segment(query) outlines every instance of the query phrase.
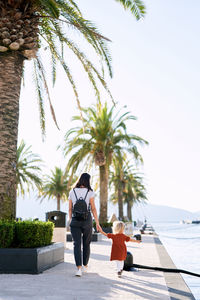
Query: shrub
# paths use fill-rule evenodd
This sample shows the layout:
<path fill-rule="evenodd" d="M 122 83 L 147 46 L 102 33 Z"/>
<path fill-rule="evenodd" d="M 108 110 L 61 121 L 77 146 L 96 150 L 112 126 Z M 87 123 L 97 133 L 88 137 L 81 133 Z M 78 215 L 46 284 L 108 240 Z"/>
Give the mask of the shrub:
<path fill-rule="evenodd" d="M 100 224 L 101 226 L 101 227 L 105 228 L 109 228 L 112 227 L 113 223 L 109 222 L 105 222 Z"/>
<path fill-rule="evenodd" d="M 29 248 L 46 246 L 51 244 L 53 233 L 54 224 L 52 222 L 32 221 L 21 221 L 17 222 L 13 221 L 6 221 L 0 220 L 0 248 L 8 248 L 12 247 L 21 248 Z"/>
<path fill-rule="evenodd" d="M 15 223 L 15 247 L 25 248 L 29 248 L 45 246 L 51 244 L 53 233 L 54 224 L 52 222 L 32 221 L 21 221 Z"/>
<path fill-rule="evenodd" d="M 10 247 L 13 241 L 14 235 L 14 222 L 10 221 L 4 221 L 0 220 L 0 248 L 6 248 Z"/>

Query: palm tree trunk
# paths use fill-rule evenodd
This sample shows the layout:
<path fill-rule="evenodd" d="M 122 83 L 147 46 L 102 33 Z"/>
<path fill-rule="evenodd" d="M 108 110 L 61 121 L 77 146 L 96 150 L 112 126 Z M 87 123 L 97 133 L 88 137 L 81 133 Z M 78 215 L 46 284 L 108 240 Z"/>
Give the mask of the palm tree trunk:
<path fill-rule="evenodd" d="M 19 102 L 23 63 L 24 58 L 17 53 L 12 52 L 8 54 L 0 54 L 0 219 L 15 218 L 16 214 L 16 162 L 17 144 L 18 130 L 19 108 Z"/>
<path fill-rule="evenodd" d="M 132 205 L 130 201 L 128 201 L 127 204 L 127 216 L 130 222 L 131 220 L 132 222 Z"/>
<path fill-rule="evenodd" d="M 121 187 L 119 183 L 118 190 L 118 210 L 119 220 L 123 220 L 123 197 L 122 187 Z"/>
<path fill-rule="evenodd" d="M 59 193 L 57 196 L 57 211 L 60 211 L 60 204 L 61 198 Z"/>
<path fill-rule="evenodd" d="M 109 172 L 108 171 L 108 166 L 106 165 L 102 165 L 104 166 L 99 166 L 100 178 L 100 212 L 99 219 L 100 223 L 108 222 L 107 221 L 107 211 L 108 193 L 108 176 Z"/>

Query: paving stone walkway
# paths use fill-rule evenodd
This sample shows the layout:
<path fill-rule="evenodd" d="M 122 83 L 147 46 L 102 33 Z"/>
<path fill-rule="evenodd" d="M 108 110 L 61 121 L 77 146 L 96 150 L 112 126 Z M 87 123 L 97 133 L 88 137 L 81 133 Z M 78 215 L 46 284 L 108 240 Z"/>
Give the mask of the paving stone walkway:
<path fill-rule="evenodd" d="M 172 299 L 181 300 L 194 299 L 184 282 L 178 285 L 180 277 L 173 277 L 173 284 L 177 279 L 177 288 L 173 296 L 170 294 L 165 275 L 161 272 L 146 270 L 142 270 L 131 272 L 123 272 L 122 278 L 117 277 L 115 269 L 115 263 L 109 261 L 111 245 L 111 241 L 104 237 L 101 241 L 91 243 L 91 249 L 90 268 L 88 273 L 79 278 L 74 276 L 76 270 L 75 268 L 73 254 L 73 242 L 67 242 L 67 248 L 65 251 L 65 262 L 58 265 L 38 275 L 26 275 L 0 274 L 0 300 L 23 300 L 27 299 L 40 300 L 112 300 L 132 300 L 151 299 L 168 300 Z M 134 263 L 152 266 L 163 266 L 160 256 L 161 248 L 158 252 L 158 246 L 156 242 L 156 238 L 152 235 L 143 235 L 141 244 L 131 243 L 127 243 L 127 247 L 134 257 Z M 164 252 L 164 258 L 168 255 Z M 160 244 L 159 247 L 164 247 Z"/>

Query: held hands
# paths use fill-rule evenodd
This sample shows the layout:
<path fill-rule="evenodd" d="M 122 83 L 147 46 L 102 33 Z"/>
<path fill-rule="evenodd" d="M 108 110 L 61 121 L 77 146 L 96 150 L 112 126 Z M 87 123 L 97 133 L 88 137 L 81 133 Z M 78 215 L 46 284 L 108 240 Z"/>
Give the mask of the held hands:
<path fill-rule="evenodd" d="M 98 232 L 102 232 L 102 229 L 100 225 L 98 224 L 96 224 L 96 229 Z"/>
<path fill-rule="evenodd" d="M 100 225 L 99 226 L 99 232 L 105 236 L 107 237 L 107 233 L 105 233 L 102 229 Z"/>

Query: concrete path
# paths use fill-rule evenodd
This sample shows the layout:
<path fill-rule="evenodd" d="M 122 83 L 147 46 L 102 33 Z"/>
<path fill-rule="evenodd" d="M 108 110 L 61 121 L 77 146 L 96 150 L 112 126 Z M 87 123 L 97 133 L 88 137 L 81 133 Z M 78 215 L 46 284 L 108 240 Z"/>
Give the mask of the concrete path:
<path fill-rule="evenodd" d="M 0 274 L 0 300 L 22 300 L 26 299 L 41 300 L 105 300 L 112 299 L 117 300 L 121 299 L 125 300 L 132 299 L 130 300 L 151 299 L 168 300 L 173 299 L 179 300 L 194 299 L 184 282 L 178 284 L 173 296 L 170 291 L 166 282 L 166 278 L 162 272 L 158 272 L 146 270 L 141 270 L 133 272 L 123 272 L 122 278 L 117 277 L 115 269 L 115 263 L 109 261 L 111 245 L 111 241 L 104 237 L 102 240 L 91 244 L 91 248 L 90 269 L 88 273 L 79 278 L 74 276 L 76 270 L 75 268 L 73 254 L 73 242 L 67 242 L 67 248 L 65 252 L 65 262 L 50 269 L 39 275 L 26 275 Z M 152 266 L 163 266 L 160 260 L 161 254 L 166 258 L 167 254 L 164 255 L 161 248 L 157 249 L 159 243 L 157 243 L 154 236 L 142 236 L 143 242 L 139 244 L 128 242 L 127 247 L 134 257 L 134 263 Z M 178 280 L 177 277 L 173 277 L 173 283 Z M 183 285 L 185 289 L 183 292 Z"/>

